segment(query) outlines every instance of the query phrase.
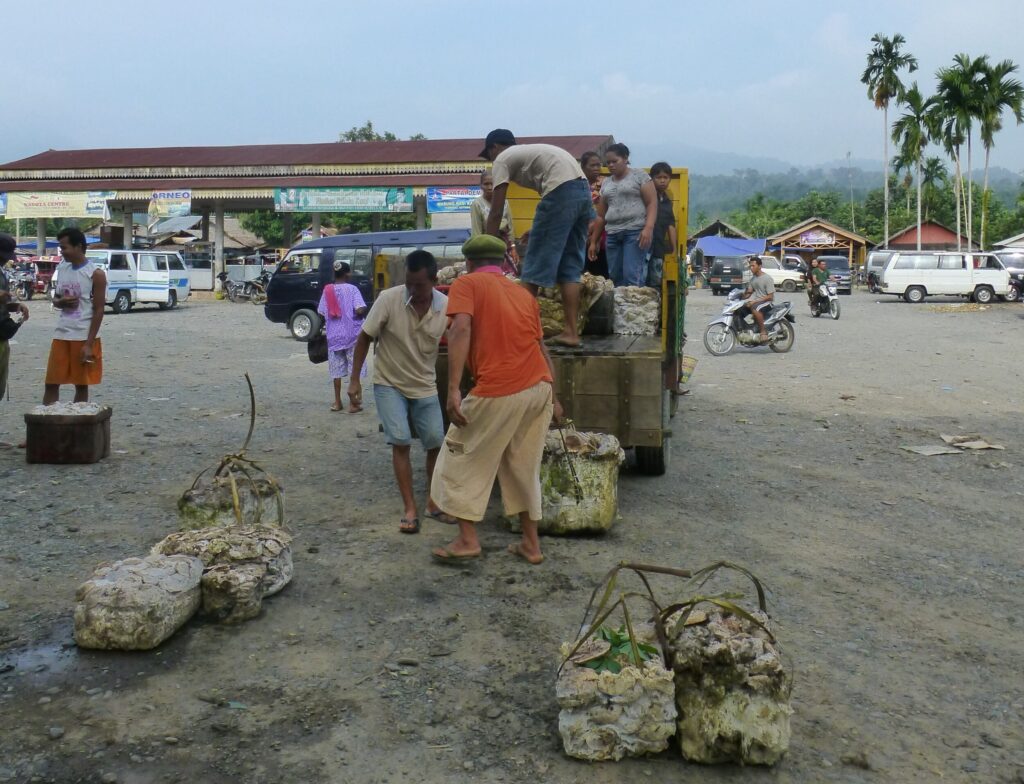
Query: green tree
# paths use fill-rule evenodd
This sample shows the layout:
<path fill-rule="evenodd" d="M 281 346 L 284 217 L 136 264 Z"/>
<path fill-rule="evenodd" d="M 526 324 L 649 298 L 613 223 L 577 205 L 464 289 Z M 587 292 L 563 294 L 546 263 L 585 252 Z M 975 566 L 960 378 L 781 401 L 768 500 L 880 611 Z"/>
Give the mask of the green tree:
<path fill-rule="evenodd" d="M 962 249 L 960 243 L 962 215 L 966 214 L 963 210 L 963 181 L 961 163 L 961 148 L 965 144 L 970 123 L 969 112 L 969 99 L 965 92 L 965 86 L 951 68 L 942 68 L 936 74 L 938 81 L 936 94 L 928 111 L 928 127 L 931 138 L 939 143 L 954 164 L 954 182 L 953 193 L 955 208 L 955 220 L 958 239 L 958 250 Z"/>
<path fill-rule="evenodd" d="M 1024 122 L 1024 85 L 1018 80 L 1010 77 L 1019 67 L 1010 60 L 1004 60 L 993 65 L 988 65 L 984 70 L 982 84 L 982 108 L 980 116 L 980 136 L 985 150 L 984 179 L 982 194 L 982 212 L 980 232 L 980 243 L 984 250 L 986 243 L 986 227 L 990 196 L 989 187 L 989 168 L 991 151 L 994 146 L 994 135 L 1002 129 L 1003 114 L 1008 111 L 1013 115 L 1019 125 Z"/>
<path fill-rule="evenodd" d="M 368 120 L 362 127 L 355 126 L 350 129 L 339 134 L 339 141 L 344 142 L 389 141 L 397 141 L 398 137 L 390 131 L 386 131 L 382 134 L 377 131 L 374 127 L 372 121 Z"/>
<path fill-rule="evenodd" d="M 927 118 L 930 105 L 921 93 L 916 82 L 905 92 L 902 103 L 906 110 L 893 125 L 892 140 L 900 146 L 899 158 L 904 165 L 913 164 L 917 186 L 916 202 L 917 206 L 917 250 L 921 250 L 921 233 L 922 193 L 921 170 L 923 153 L 929 143 Z"/>
<path fill-rule="evenodd" d="M 948 184 L 948 172 L 942 159 L 936 156 L 924 159 L 919 177 L 924 203 L 924 220 L 930 220 L 931 210 L 936 203 L 937 191 Z"/>
<path fill-rule="evenodd" d="M 903 87 L 899 73 L 905 69 L 909 72 L 915 71 L 918 66 L 917 58 L 902 52 L 901 48 L 906 42 L 905 37 L 898 33 L 889 38 L 879 33 L 870 38 L 874 46 L 867 56 L 867 65 L 861 76 L 861 82 L 867 86 L 868 97 L 873 101 L 875 108 L 883 110 L 884 166 L 884 243 L 888 246 L 889 230 L 889 155 L 888 151 L 889 135 L 888 108 L 891 101 L 899 101 L 903 93 Z"/>

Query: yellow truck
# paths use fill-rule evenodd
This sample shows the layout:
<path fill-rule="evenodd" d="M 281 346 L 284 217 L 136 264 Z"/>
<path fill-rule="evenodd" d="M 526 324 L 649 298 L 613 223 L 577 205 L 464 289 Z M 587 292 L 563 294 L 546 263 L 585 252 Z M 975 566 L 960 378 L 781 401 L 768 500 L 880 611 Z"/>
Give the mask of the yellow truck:
<path fill-rule="evenodd" d="M 676 412 L 684 330 L 686 271 L 681 259 L 685 259 L 688 195 L 688 173 L 686 169 L 674 169 L 669 191 L 674 204 L 679 246 L 664 260 L 660 333 L 653 336 L 631 335 L 586 335 L 581 348 L 550 347 L 556 373 L 556 391 L 568 417 L 580 431 L 597 431 L 615 435 L 623 447 L 634 449 L 638 469 L 647 475 L 665 474 L 671 456 L 672 419 Z M 536 192 L 511 184 L 508 191 L 517 237 L 529 230 L 540 197 Z M 438 364 L 438 387 L 443 408 L 447 389 L 447 354 L 442 350 Z"/>

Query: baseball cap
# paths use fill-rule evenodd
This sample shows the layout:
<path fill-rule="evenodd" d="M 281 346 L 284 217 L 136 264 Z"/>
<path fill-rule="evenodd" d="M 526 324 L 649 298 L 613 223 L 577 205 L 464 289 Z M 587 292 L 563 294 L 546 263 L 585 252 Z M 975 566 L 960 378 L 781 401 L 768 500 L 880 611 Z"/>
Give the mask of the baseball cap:
<path fill-rule="evenodd" d="M 494 129 L 487 136 L 484 143 L 484 147 L 478 157 L 487 158 L 487 149 L 494 144 L 501 144 L 511 146 L 517 143 L 514 135 L 509 129 Z"/>
<path fill-rule="evenodd" d="M 11 261 L 15 259 L 15 253 L 17 245 L 16 241 L 11 235 L 4 233 L 0 233 L 0 261 Z"/>

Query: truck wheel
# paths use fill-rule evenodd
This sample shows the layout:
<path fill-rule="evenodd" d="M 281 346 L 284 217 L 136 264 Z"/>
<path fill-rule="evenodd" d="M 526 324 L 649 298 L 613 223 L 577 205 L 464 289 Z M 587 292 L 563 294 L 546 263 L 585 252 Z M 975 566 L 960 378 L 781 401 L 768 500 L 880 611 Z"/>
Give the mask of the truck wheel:
<path fill-rule="evenodd" d="M 904 299 L 909 303 L 917 304 L 922 302 L 925 298 L 926 293 L 924 288 L 919 286 L 912 286 L 905 291 L 904 295 Z"/>
<path fill-rule="evenodd" d="M 118 292 L 112 304 L 113 311 L 117 314 L 127 314 L 131 309 L 132 305 L 130 293 L 122 290 Z"/>
<path fill-rule="evenodd" d="M 994 298 L 994 292 L 989 286 L 978 286 L 974 293 L 974 298 L 977 303 L 982 304 L 988 304 L 992 302 Z"/>
<path fill-rule="evenodd" d="M 784 292 L 790 293 L 796 291 L 797 286 L 794 280 L 788 279 L 783 282 L 781 287 Z"/>
<path fill-rule="evenodd" d="M 660 447 L 635 446 L 636 464 L 640 472 L 649 476 L 660 476 L 665 474 L 670 461 L 671 449 L 671 439 L 666 437 Z"/>
<path fill-rule="evenodd" d="M 320 316 L 314 311 L 310 309 L 300 309 L 293 314 L 289 322 L 289 329 L 293 337 L 298 340 L 304 342 L 308 342 L 320 331 Z"/>

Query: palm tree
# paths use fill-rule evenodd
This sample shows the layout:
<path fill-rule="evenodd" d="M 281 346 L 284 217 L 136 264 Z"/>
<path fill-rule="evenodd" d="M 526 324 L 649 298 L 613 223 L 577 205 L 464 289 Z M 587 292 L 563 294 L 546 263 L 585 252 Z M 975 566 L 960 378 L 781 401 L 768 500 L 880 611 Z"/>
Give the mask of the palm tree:
<path fill-rule="evenodd" d="M 915 81 L 910 89 L 905 92 L 902 102 L 907 109 L 894 124 L 892 134 L 893 141 L 900 145 L 900 160 L 905 163 L 912 162 L 916 170 L 917 192 L 917 250 L 921 250 L 922 179 L 921 170 L 923 153 L 929 142 L 928 123 L 928 114 L 931 103 L 930 99 L 926 100 L 921 93 Z"/>
<path fill-rule="evenodd" d="M 987 66 L 983 74 L 983 106 L 980 118 L 980 135 L 985 151 L 984 177 L 980 243 L 983 250 L 985 246 L 987 215 L 990 195 L 988 186 L 990 154 L 993 147 L 995 134 L 1002 129 L 1002 118 L 1005 111 L 1010 111 L 1016 119 L 1018 125 L 1024 123 L 1024 87 L 1019 80 L 1009 77 L 1019 69 L 1011 60 L 1004 60 L 996 64 Z"/>
<path fill-rule="evenodd" d="M 888 168 L 889 162 L 888 145 L 889 139 L 888 108 L 891 100 L 900 100 L 903 92 L 903 86 L 898 74 L 905 69 L 909 72 L 915 71 L 918 66 L 917 59 L 911 55 L 902 53 L 901 48 L 906 42 L 905 37 L 896 32 L 891 39 L 879 33 L 870 38 L 874 46 L 867 56 L 867 64 L 860 81 L 868 87 L 867 95 L 874 103 L 875 109 L 883 109 L 884 168 L 884 244 L 888 247 L 889 235 L 889 177 Z"/>
<path fill-rule="evenodd" d="M 890 164 L 892 169 L 895 181 L 899 181 L 900 174 L 903 173 L 902 183 L 906 196 L 906 209 L 909 214 L 911 207 L 911 190 L 914 180 L 915 160 L 905 157 L 901 149 L 892 159 Z"/>
<path fill-rule="evenodd" d="M 920 177 L 924 202 L 924 221 L 930 220 L 930 210 L 935 198 L 935 192 L 938 186 L 943 185 L 948 181 L 948 172 L 944 163 L 940 157 L 929 157 L 923 161 Z"/>

